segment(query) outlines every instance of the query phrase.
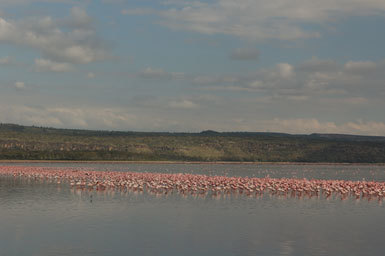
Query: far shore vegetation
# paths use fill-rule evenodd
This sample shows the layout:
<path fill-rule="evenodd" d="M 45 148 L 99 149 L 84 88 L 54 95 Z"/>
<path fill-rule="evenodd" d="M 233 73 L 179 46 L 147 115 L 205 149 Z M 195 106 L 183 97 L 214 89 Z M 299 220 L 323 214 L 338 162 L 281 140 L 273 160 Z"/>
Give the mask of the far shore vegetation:
<path fill-rule="evenodd" d="M 61 160 L 84 161 L 189 161 L 209 162 L 214 161 L 239 162 L 277 162 L 332 163 L 385 163 L 385 137 L 327 134 L 293 135 L 281 133 L 247 132 L 225 132 L 205 131 L 198 133 L 135 132 L 102 131 L 49 128 L 8 124 L 0 124 L 0 160 Z"/>

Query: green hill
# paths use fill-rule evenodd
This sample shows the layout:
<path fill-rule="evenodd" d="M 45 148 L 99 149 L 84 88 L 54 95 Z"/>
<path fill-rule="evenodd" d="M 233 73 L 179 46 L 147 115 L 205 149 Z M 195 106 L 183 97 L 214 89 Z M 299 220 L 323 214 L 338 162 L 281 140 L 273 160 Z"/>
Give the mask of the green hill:
<path fill-rule="evenodd" d="M 250 161 L 273 162 L 337 162 L 360 163 L 385 163 L 385 137 L 329 134 L 293 135 L 281 133 L 235 132 L 228 132 L 204 131 L 200 133 L 131 132 L 82 130 L 70 129 L 60 129 L 18 125 L 12 124 L 0 124 L 0 159 L 18 160 L 104 160 L 161 161 L 165 160 L 172 161 Z"/>

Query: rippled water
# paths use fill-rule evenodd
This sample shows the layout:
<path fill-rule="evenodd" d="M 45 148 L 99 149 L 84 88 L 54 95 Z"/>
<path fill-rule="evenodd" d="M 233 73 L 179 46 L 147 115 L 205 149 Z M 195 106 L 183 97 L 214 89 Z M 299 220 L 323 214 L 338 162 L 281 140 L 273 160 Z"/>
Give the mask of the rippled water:
<path fill-rule="evenodd" d="M 1 177 L 0 182 L 0 255 L 171 255 L 370 255 L 383 255 L 385 250 L 384 238 L 385 226 L 383 219 L 385 212 L 382 201 L 355 200 L 350 198 L 346 200 L 316 198 L 288 198 L 272 196 L 256 197 L 237 195 L 225 197 L 212 196 L 200 197 L 172 194 L 157 196 L 147 193 L 108 191 L 101 192 L 76 190 L 68 186 L 49 183 L 44 184 L 26 180 Z M 176 164 L 160 165 L 138 164 L 36 164 L 32 165 L 87 167 L 99 170 L 206 173 L 233 176 L 263 177 L 267 175 L 271 177 L 296 177 L 362 180 L 385 180 L 385 166 L 371 166 L 293 165 L 193 165 Z"/>

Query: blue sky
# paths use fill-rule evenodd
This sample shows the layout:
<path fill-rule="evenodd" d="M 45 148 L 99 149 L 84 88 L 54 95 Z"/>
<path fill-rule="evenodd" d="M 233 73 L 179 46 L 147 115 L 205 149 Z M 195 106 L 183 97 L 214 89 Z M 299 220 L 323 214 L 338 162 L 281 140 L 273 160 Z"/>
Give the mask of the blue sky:
<path fill-rule="evenodd" d="M 29 125 L 94 129 L 150 131 L 181 131 L 194 132 L 209 129 L 221 131 L 267 131 L 297 133 L 343 133 L 377 135 L 385 135 L 385 32 L 385 2 L 381 0 L 289 0 L 262 1 L 258 0 L 225 0 L 203 1 L 170 0 L 148 1 L 102 0 L 98 1 L 54 0 L 1 0 L 0 5 L 0 121 Z"/>

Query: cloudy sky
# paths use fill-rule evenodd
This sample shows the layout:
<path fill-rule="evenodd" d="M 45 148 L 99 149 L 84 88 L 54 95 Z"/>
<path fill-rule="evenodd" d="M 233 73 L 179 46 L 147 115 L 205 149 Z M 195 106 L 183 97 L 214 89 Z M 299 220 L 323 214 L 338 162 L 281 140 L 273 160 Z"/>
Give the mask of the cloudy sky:
<path fill-rule="evenodd" d="M 268 131 L 294 133 L 346 133 L 385 136 L 385 0 L 214 0 L 210 1 L 156 0 L 0 0 L 0 122 L 70 128 L 149 131 L 181 131 L 194 132 L 209 129 L 221 131 Z"/>

